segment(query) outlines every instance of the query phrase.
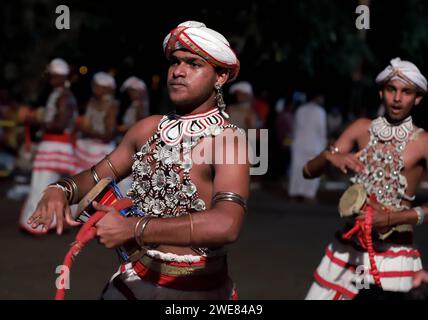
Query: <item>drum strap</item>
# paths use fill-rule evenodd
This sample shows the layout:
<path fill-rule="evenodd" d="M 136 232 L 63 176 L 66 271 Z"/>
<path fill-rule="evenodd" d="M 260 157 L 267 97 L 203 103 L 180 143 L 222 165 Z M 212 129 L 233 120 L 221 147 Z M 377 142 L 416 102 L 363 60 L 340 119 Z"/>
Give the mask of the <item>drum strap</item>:
<path fill-rule="evenodd" d="M 102 211 L 98 211 L 93 214 L 85 224 L 81 228 L 76 236 L 75 241 L 71 246 L 65 257 L 63 264 L 70 271 L 72 263 L 75 258 L 86 245 L 86 244 L 96 236 L 96 231 L 95 224 L 104 217 L 106 213 Z M 133 205 L 132 201 L 128 198 L 123 198 L 112 204 L 115 209 L 119 211 L 129 207 Z M 57 288 L 55 300 L 64 300 L 65 294 L 65 289 L 63 285 L 61 288 Z"/>

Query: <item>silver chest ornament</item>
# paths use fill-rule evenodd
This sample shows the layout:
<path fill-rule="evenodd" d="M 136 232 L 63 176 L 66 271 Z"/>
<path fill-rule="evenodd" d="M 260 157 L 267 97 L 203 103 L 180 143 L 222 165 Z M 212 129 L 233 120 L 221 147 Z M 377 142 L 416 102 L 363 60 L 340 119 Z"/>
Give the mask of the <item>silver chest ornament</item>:
<path fill-rule="evenodd" d="M 375 194 L 378 201 L 383 205 L 398 209 L 402 209 L 401 203 L 402 199 L 413 200 L 407 196 L 405 192 L 407 188 L 407 178 L 401 174 L 404 167 L 403 152 L 414 132 L 414 128 L 411 116 L 407 118 L 397 125 L 391 125 L 383 116 L 373 120 L 369 130 L 370 134 L 370 140 L 367 146 L 363 149 L 359 158 L 365 166 L 365 170 L 351 178 L 351 182 L 358 184 L 363 184 L 368 194 Z"/>
<path fill-rule="evenodd" d="M 191 157 L 191 151 L 203 137 L 215 136 L 221 133 L 227 128 L 237 128 L 232 125 L 224 125 L 224 119 L 217 108 L 203 114 L 190 116 L 178 116 L 174 114 L 168 114 L 160 120 L 157 131 L 141 148 L 134 156 L 134 160 L 132 168 L 133 182 L 128 194 L 136 205 L 140 207 L 148 215 L 158 217 L 168 217 L 179 216 L 194 211 L 201 211 L 206 210 L 206 206 L 190 176 L 193 165 Z"/>

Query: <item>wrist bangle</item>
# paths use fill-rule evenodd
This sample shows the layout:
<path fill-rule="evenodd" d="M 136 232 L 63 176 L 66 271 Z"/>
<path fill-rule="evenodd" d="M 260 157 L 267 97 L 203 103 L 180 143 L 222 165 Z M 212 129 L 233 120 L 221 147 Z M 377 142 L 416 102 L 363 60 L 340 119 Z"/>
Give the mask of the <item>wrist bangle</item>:
<path fill-rule="evenodd" d="M 420 225 L 424 223 L 425 216 L 425 212 L 422 207 L 418 206 L 413 208 L 417 214 L 417 220 L 416 225 Z"/>
<path fill-rule="evenodd" d="M 96 184 L 97 183 L 101 180 L 100 179 L 99 176 L 96 171 L 95 166 L 92 166 L 90 169 L 92 176 Z"/>
<path fill-rule="evenodd" d="M 339 153 L 339 151 L 338 147 L 334 146 L 335 145 L 330 145 L 329 150 L 329 152 L 333 155 Z"/>
<path fill-rule="evenodd" d="M 144 247 L 145 243 L 144 242 L 144 233 L 145 229 L 152 218 L 148 217 L 143 219 L 142 225 L 140 231 L 138 233 L 138 239 L 137 243 L 141 246 L 139 247 Z"/>
<path fill-rule="evenodd" d="M 190 213 L 188 214 L 189 220 L 190 229 L 189 236 L 189 244 L 192 245 L 193 231 L 193 223 L 192 214 Z"/>
<path fill-rule="evenodd" d="M 142 247 L 140 243 L 139 237 L 138 234 L 138 230 L 140 225 L 146 218 L 142 217 L 144 218 L 140 218 L 137 222 L 134 229 L 134 238 L 139 247 Z"/>
<path fill-rule="evenodd" d="M 308 166 L 308 163 L 306 163 L 304 167 L 304 173 L 305 173 L 307 177 L 312 178 L 313 178 L 313 177 L 309 170 L 307 166 Z"/>
<path fill-rule="evenodd" d="M 114 176 L 115 180 L 118 180 L 119 179 L 119 175 L 117 171 L 111 162 L 108 155 L 104 159 L 107 163 L 111 170 Z"/>
<path fill-rule="evenodd" d="M 47 190 L 49 188 L 54 188 L 61 189 L 64 193 L 67 198 L 67 192 L 66 188 L 59 184 L 55 183 L 56 184 L 51 184 L 47 186 Z"/>

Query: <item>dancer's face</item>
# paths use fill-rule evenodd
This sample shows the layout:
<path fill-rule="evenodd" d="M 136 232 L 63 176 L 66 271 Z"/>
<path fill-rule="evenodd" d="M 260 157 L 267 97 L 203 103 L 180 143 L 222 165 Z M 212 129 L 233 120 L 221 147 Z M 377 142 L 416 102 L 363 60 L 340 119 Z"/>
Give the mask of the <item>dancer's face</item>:
<path fill-rule="evenodd" d="M 170 99 L 177 107 L 189 110 L 197 108 L 211 99 L 214 105 L 214 94 L 215 96 L 214 85 L 217 83 L 223 84 L 227 79 L 227 73 L 217 73 L 213 66 L 204 59 L 199 56 L 188 51 L 180 50 L 176 50 L 172 55 L 170 59 L 170 66 L 168 70 L 168 78 L 167 82 Z"/>
<path fill-rule="evenodd" d="M 409 116 L 413 106 L 419 104 L 422 99 L 422 95 L 418 94 L 416 87 L 410 84 L 405 83 L 399 80 L 392 80 L 385 84 L 383 88 L 379 93 L 382 100 L 385 106 L 386 112 L 386 117 L 392 122 L 398 122 L 404 119 Z"/>
<path fill-rule="evenodd" d="M 113 93 L 114 90 L 111 88 L 107 86 L 102 86 L 94 82 L 92 84 L 92 90 L 93 94 L 96 98 L 100 98 L 104 95 Z"/>
<path fill-rule="evenodd" d="M 66 77 L 62 75 L 54 74 L 49 74 L 49 82 L 52 87 L 55 88 L 59 87 L 64 86 L 66 79 Z"/>
<path fill-rule="evenodd" d="M 128 92 L 128 97 L 129 95 L 130 100 L 134 101 L 135 100 L 139 100 L 143 97 L 144 93 L 142 90 L 132 89 L 134 88 L 129 88 L 127 92 Z"/>

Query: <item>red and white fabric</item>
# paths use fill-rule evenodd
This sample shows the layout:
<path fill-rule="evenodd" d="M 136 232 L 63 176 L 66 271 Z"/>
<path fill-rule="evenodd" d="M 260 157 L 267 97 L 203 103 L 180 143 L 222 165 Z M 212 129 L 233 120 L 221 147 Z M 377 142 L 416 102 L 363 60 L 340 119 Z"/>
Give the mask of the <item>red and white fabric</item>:
<path fill-rule="evenodd" d="M 102 299 L 109 300 L 238 300 L 237 292 L 233 282 L 227 275 L 227 267 L 219 272 L 202 275 L 190 275 L 174 276 L 168 275 L 154 271 L 139 262 L 121 265 L 117 273 L 113 275 L 103 292 Z M 192 256 L 192 258 L 199 258 L 201 261 L 176 262 L 177 258 L 186 260 L 189 256 L 181 256 L 169 253 L 161 255 L 165 258 L 154 258 L 157 263 L 162 263 L 166 265 L 172 265 L 185 267 L 206 264 L 206 257 L 198 256 Z"/>
<path fill-rule="evenodd" d="M 19 226 L 29 233 L 36 234 L 41 234 L 42 228 L 33 229 L 26 222 L 34 212 L 45 188 L 50 184 L 60 179 L 64 175 L 74 174 L 76 168 L 76 164 L 74 156 L 74 151 L 71 134 L 45 134 L 41 143 L 39 144 L 33 165 L 32 170 L 31 187 L 29 195 L 22 209 L 19 220 Z M 55 222 L 51 224 L 51 228 L 55 227 Z"/>
<path fill-rule="evenodd" d="M 81 139 L 77 139 L 76 144 L 75 150 L 76 168 L 76 173 L 89 169 L 100 161 L 113 151 L 115 147 L 115 142 L 108 143 L 104 143 L 96 139 L 83 138 Z"/>
<path fill-rule="evenodd" d="M 325 255 L 314 274 L 315 280 L 306 297 L 307 300 L 340 299 L 353 299 L 359 292 L 356 283 L 361 284 L 362 274 L 356 272 L 358 266 L 365 266 L 367 270 L 370 270 L 370 265 L 368 253 L 349 244 L 342 243 L 336 240 L 327 247 Z M 402 292 L 409 291 L 412 287 L 412 278 L 415 273 L 423 268 L 419 252 L 411 246 L 405 245 L 383 244 L 377 247 L 377 253 L 375 257 L 376 264 L 380 273 L 382 288 L 387 291 Z M 367 274 L 366 281 L 371 284 L 374 284 L 373 276 Z"/>
<path fill-rule="evenodd" d="M 67 134 L 59 135 L 47 134 L 43 136 L 43 141 L 39 144 L 33 165 L 33 171 L 51 171 L 69 175 L 74 174 L 76 167 L 76 161 L 74 155 L 74 149 L 71 135 Z"/>

